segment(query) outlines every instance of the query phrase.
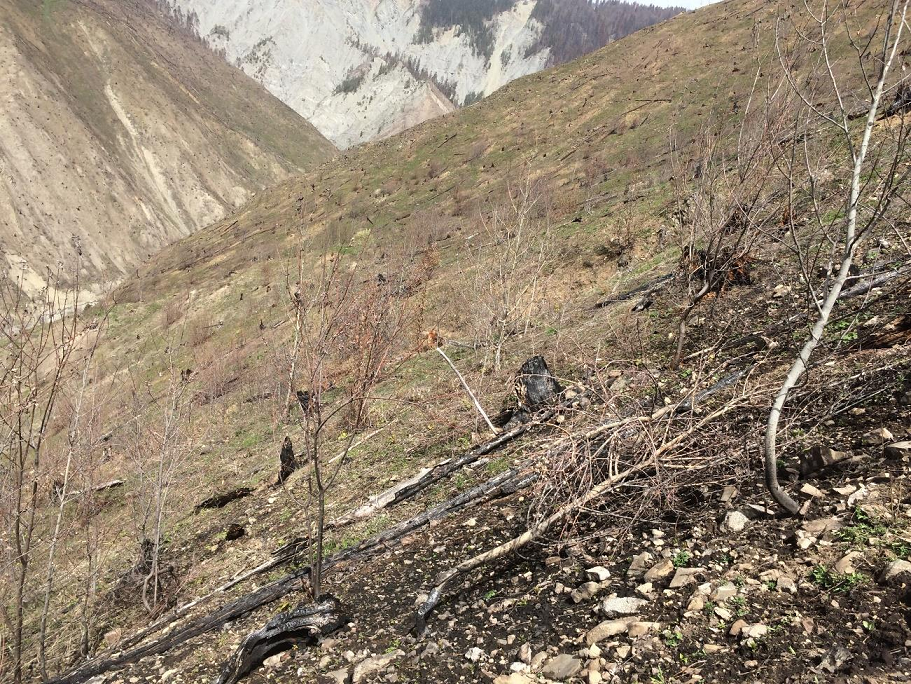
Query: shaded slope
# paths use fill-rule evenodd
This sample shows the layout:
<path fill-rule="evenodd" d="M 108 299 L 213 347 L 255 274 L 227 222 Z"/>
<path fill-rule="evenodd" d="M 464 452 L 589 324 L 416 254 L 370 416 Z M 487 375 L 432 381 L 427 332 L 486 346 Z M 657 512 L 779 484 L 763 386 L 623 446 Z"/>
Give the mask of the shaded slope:
<path fill-rule="evenodd" d="M 120 278 L 158 249 L 224 216 L 259 189 L 330 156 L 333 147 L 307 123 L 252 81 L 167 24 L 151 5 L 141 0 L 122 2 L 88 0 L 39 3 L 5 0 L 0 5 L 0 93 L 4 112 L 0 120 L 0 246 L 3 252 L 2 273 L 19 274 L 25 263 L 26 285 L 40 286 L 44 270 L 61 264 L 70 273 L 78 250 L 82 252 L 82 287 Z"/>

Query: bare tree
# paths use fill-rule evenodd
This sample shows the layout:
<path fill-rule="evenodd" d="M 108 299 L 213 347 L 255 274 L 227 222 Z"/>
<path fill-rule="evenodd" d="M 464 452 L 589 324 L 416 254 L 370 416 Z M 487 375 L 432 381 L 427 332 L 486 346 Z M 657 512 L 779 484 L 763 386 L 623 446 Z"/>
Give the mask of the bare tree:
<path fill-rule="evenodd" d="M 307 495 L 302 504 L 306 513 L 310 543 L 311 591 L 315 601 L 322 595 L 323 581 L 322 572 L 327 496 L 347 464 L 358 434 L 367 423 L 373 391 L 395 359 L 395 355 L 410 338 L 407 329 L 420 309 L 419 291 L 430 267 L 427 259 L 416 259 L 416 255 L 407 256 L 388 272 L 362 280 L 364 274 L 355 263 L 346 261 L 340 252 L 318 258 L 314 269 L 308 268 L 306 246 L 298 249 L 296 282 L 288 280 L 288 292 L 292 319 L 295 325 L 293 353 L 291 359 L 297 384 L 293 389 L 300 408 L 300 426 L 303 437 L 303 460 L 308 468 Z"/>
<path fill-rule="evenodd" d="M 542 280 L 551 247 L 551 215 L 548 194 L 541 183 L 527 174 L 518 181 L 508 183 L 505 200 L 492 206 L 487 213 L 481 212 L 479 238 L 470 244 L 474 259 L 473 275 L 474 299 L 480 309 L 475 317 L 476 339 L 486 350 L 485 368 L 491 364 L 495 373 L 500 370 L 504 346 L 510 337 L 527 331 L 541 298 Z"/>
<path fill-rule="evenodd" d="M 3 587 L 11 587 L 12 597 L 2 596 L 0 614 L 10 635 L 13 680 L 21 683 L 23 676 L 25 634 L 24 629 L 27 588 L 32 570 L 37 518 L 47 479 L 46 453 L 56 407 L 71 357 L 77 345 L 80 302 L 78 296 L 56 288 L 62 281 L 59 272 L 48 279 L 51 284 L 29 300 L 17 282 L 0 278 L 0 442 L 0 489 L 3 526 L 3 573 L 9 580 Z"/>
<path fill-rule="evenodd" d="M 175 350 L 177 342 L 173 341 L 168 347 L 165 388 L 158 390 L 154 385 L 135 376 L 131 377 L 131 387 L 126 449 L 128 458 L 132 461 L 137 478 L 134 516 L 139 540 L 139 560 L 136 567 L 142 573 L 141 596 L 144 605 L 149 612 L 157 611 L 161 598 L 162 581 L 161 570 L 161 555 L 171 497 L 179 470 L 192 450 L 193 440 L 192 384 L 190 374 L 178 367 Z"/>
<path fill-rule="evenodd" d="M 676 349 L 671 366 L 677 368 L 682 358 L 690 316 L 702 302 L 732 286 L 749 284 L 752 252 L 772 214 L 772 180 L 780 150 L 780 139 L 786 120 L 787 98 L 781 97 L 781 83 L 769 82 L 763 90 L 760 81 L 764 64 L 757 65 L 752 88 L 742 114 L 729 111 L 716 114 L 717 118 L 700 132 L 693 157 L 685 162 L 680 159 L 681 153 L 672 137 L 672 153 L 676 199 L 674 216 L 681 253 L 680 268 L 687 291 L 687 301 L 679 317 Z"/>
<path fill-rule="evenodd" d="M 792 165 L 790 179 L 792 197 L 796 185 L 803 184 L 811 202 L 815 220 L 838 263 L 837 272 L 827 280 L 819 292 L 813 288 L 807 266 L 808 262 L 792 224 L 793 246 L 798 256 L 813 304 L 815 320 L 774 399 L 767 421 L 764 442 L 765 483 L 776 502 L 791 514 L 799 513 L 799 505 L 778 483 L 776 438 L 782 411 L 793 388 L 805 374 L 812 354 L 822 340 L 827 324 L 853 266 L 857 247 L 863 237 L 881 222 L 907 179 L 907 129 L 903 114 L 896 130 L 874 142 L 874 129 L 878 118 L 886 107 L 886 98 L 906 87 L 905 77 L 891 78 L 897 55 L 905 53 L 899 48 L 907 39 L 906 30 L 908 0 L 893 0 L 878 21 L 874 32 L 862 40 L 851 29 L 847 2 L 824 2 L 815 7 L 804 2 L 805 25 L 799 25 L 796 19 L 779 17 L 776 26 L 776 46 L 782 71 L 804 108 L 796 119 L 793 140 L 795 155 L 806 167 L 806 175 L 799 176 Z M 831 133 L 845 156 L 848 181 L 835 221 L 825 221 L 820 207 L 821 191 L 808 140 Z M 839 72 L 838 48 L 856 57 L 857 72 L 847 75 Z M 809 53 L 816 56 L 807 75 L 799 67 Z M 849 104 L 849 95 L 863 102 L 856 118 Z M 864 119 L 860 126 L 852 122 L 854 118 Z M 851 88 L 859 84 L 860 95 Z"/>

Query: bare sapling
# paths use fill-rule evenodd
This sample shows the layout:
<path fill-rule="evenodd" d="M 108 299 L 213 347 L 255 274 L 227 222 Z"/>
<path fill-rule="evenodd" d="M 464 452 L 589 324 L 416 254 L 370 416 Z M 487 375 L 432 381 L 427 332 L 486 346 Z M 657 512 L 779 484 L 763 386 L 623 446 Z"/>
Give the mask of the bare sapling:
<path fill-rule="evenodd" d="M 480 212 L 480 229 L 469 244 L 473 258 L 473 298 L 477 308 L 475 314 L 476 342 L 485 349 L 485 368 L 492 367 L 495 373 L 501 370 L 504 346 L 511 337 L 527 332 L 542 300 L 543 282 L 552 247 L 550 198 L 542 182 L 527 174 L 518 181 L 508 183 L 504 200 Z"/>
<path fill-rule="evenodd" d="M 797 19 L 780 17 L 776 23 L 775 42 L 781 70 L 803 108 L 795 119 L 794 156 L 802 162 L 807 173 L 800 175 L 794 163 L 789 180 L 792 195 L 798 186 L 810 197 L 815 222 L 839 265 L 834 275 L 828 278 L 819 292 L 812 288 L 809 258 L 792 226 L 793 246 L 812 300 L 815 319 L 774 398 L 765 429 L 764 444 L 764 465 L 766 486 L 777 504 L 791 515 L 799 513 L 799 504 L 779 485 L 777 439 L 782 412 L 791 391 L 806 373 L 812 355 L 822 340 L 827 325 L 853 267 L 857 248 L 863 237 L 880 224 L 908 178 L 905 113 L 893 133 L 874 143 L 874 129 L 890 98 L 906 81 L 902 74 L 892 77 L 901 55 L 907 53 L 908 0 L 893 0 L 879 19 L 874 33 L 860 40 L 850 26 L 847 2 L 824 3 L 815 9 L 806 4 L 805 25 L 797 25 Z M 826 221 L 820 205 L 823 199 L 809 140 L 825 135 L 832 136 L 844 155 L 847 174 L 844 193 L 832 203 L 841 210 L 836 221 Z M 798 68 L 806 51 L 816 56 L 809 75 Z M 848 103 L 852 100 L 863 102 L 859 116 Z M 856 64 L 853 73 L 846 73 L 845 62 Z M 839 50 L 851 56 L 841 60 Z"/>
<path fill-rule="evenodd" d="M 431 266 L 427 258 L 413 253 L 405 255 L 389 272 L 366 276 L 356 262 L 347 260 L 340 252 L 313 258 L 316 263 L 311 267 L 307 256 L 314 254 L 303 245 L 297 252 L 296 278 L 289 282 L 290 315 L 294 325 L 294 345 L 289 363 L 295 369 L 288 374 L 297 382 L 291 389 L 297 398 L 303 464 L 307 469 L 306 495 L 300 501 L 308 527 L 310 563 L 310 590 L 315 601 L 323 595 L 323 564 L 325 543 L 327 496 L 349 464 L 352 449 L 359 443 L 358 435 L 367 425 L 376 387 L 391 368 L 411 337 L 409 328 L 421 309 L 419 292 Z"/>

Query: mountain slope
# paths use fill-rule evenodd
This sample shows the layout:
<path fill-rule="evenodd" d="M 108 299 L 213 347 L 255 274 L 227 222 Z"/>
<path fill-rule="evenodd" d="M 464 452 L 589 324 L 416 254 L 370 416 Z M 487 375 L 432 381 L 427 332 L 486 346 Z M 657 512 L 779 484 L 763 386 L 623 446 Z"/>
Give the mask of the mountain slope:
<path fill-rule="evenodd" d="M 485 96 L 514 79 L 576 57 L 639 28 L 673 16 L 679 10 L 648 7 L 612 1 L 595 5 L 584 0 L 555 5 L 548 0 L 486 0 L 452 3 L 447 0 L 320 0 L 308 3 L 278 0 L 251 3 L 246 0 L 175 0 L 205 40 L 310 121 L 341 148 L 386 136 Z"/>
<path fill-rule="evenodd" d="M 748 47 L 761 36 L 760 56 L 770 58 L 775 7 L 762 0 L 732 0 L 650 28 L 567 65 L 513 82 L 475 106 L 435 119 L 398 136 L 361 146 L 310 172 L 261 193 L 236 214 L 164 250 L 116 292 L 106 316 L 100 354 L 142 371 L 151 397 L 165 397 L 174 385 L 186 389 L 195 431 L 180 448 L 162 558 L 174 572 L 169 606 L 189 604 L 165 630 L 129 637 L 150 621 L 137 595 L 116 604 L 96 623 L 125 679 L 209 679 L 247 633 L 308 596 L 293 568 L 275 568 L 272 553 L 307 530 L 308 470 L 274 487 L 284 438 L 307 445 L 298 407 L 287 421 L 290 349 L 313 329 L 295 316 L 296 282 L 320 277 L 311 264 L 342 263 L 356 273 L 355 287 L 392 282 L 400 254 L 426 256 L 430 274 L 424 284 L 396 290 L 421 312 L 398 341 L 401 351 L 378 386 L 370 420 L 329 497 L 327 516 L 334 521 L 439 463 L 458 464 L 484 428 L 455 374 L 431 347 L 439 340 L 491 416 L 512 398 L 513 374 L 529 356 L 541 353 L 578 400 L 551 424 L 537 426 L 527 440 L 501 449 L 358 522 L 330 530 L 326 548 L 341 552 L 380 540 L 364 558 L 344 554 L 327 579 L 332 592 L 350 608 L 350 626 L 321 644 L 274 656 L 250 681 L 351 681 L 349 669 L 389 668 L 373 678 L 403 681 L 528 681 L 512 664 L 536 669 L 553 656 L 584 652 L 619 681 L 691 681 L 705 661 L 718 682 L 743 682 L 743 665 L 760 681 L 783 681 L 837 641 L 850 647 L 867 638 L 857 620 L 879 620 L 879 614 L 847 619 L 831 609 L 832 594 L 768 586 L 767 561 L 796 586 L 799 565 L 837 563 L 833 546 L 807 557 L 784 541 L 799 532 L 769 519 L 731 544 L 715 532 L 729 507 L 765 516 L 755 448 L 772 395 L 812 312 L 793 259 L 780 239 L 780 206 L 773 207 L 768 241 L 757 244 L 751 285 L 719 292 L 694 315 L 682 366 L 669 364 L 686 289 L 681 272 L 675 172 L 701 156 L 700 136 L 720 120 L 736 120 L 752 90 L 757 56 Z M 886 287 L 860 319 L 855 297 L 790 416 L 786 462 L 816 443 L 840 448 L 885 419 L 901 440 L 908 434 L 907 346 L 877 357 L 859 343 L 867 329 L 907 313 L 907 278 L 900 287 Z M 445 569 L 518 534 L 563 500 L 563 493 L 641 457 L 648 476 L 591 503 L 606 514 L 580 515 L 577 541 L 544 539 L 457 582 L 420 641 L 408 635 L 417 599 Z M 487 226 L 529 187 L 536 193 L 525 236 L 533 246 L 546 237 L 543 268 L 532 270 L 540 302 L 503 344 L 502 367 L 495 368 L 478 329 L 489 321 L 484 290 L 508 259 Z M 143 546 L 130 526 L 142 485 L 127 417 L 136 415 L 133 403 L 122 401 L 102 433 L 110 455 L 99 468 L 98 481 L 125 480 L 102 512 L 112 556 L 104 573 L 109 587 L 140 586 Z M 670 575 L 645 588 L 626 579 L 630 556 L 646 548 L 655 554 L 686 552 L 662 565 L 696 565 L 700 582 L 737 583 L 740 604 L 688 606 L 697 585 L 665 592 Z M 604 642 L 604 663 L 583 639 L 605 618 L 593 600 L 595 591 L 648 596 L 636 629 L 645 638 Z M 552 477 L 555 489 L 526 489 L 477 504 L 417 529 L 400 525 L 481 483 L 512 474 Z M 864 251 L 864 271 L 907 260 L 908 223 L 879 247 Z M 741 608 L 745 620 L 767 625 L 769 639 L 741 640 L 728 631 Z M 586 588 L 584 570 L 600 563 L 610 569 L 609 583 Z M 55 645 L 61 670 L 74 660 L 65 625 Z M 797 643 L 790 625 L 810 614 L 820 628 Z M 870 424 L 847 427 L 861 396 L 884 404 L 863 409 Z M 885 2 L 863 4 L 858 20 L 864 36 Z M 351 435 L 343 422 L 324 453 L 332 458 Z M 854 593 L 842 605 L 868 611 L 872 595 Z M 225 493 L 238 495 L 222 509 L 196 506 Z M 732 395 L 745 402 L 728 414 L 711 410 Z M 842 494 L 812 503 L 815 512 L 846 503 Z M 609 424 L 619 425 L 605 442 L 588 438 Z M 179 644 L 170 654 L 151 650 L 161 639 Z M 217 634 L 207 614 L 232 620 Z M 868 369 L 885 385 L 870 395 Z M 838 210 L 837 187 L 821 213 Z M 398 529 L 408 533 L 401 543 L 383 535 Z M 579 449 L 562 459 L 564 438 Z M 62 590 L 55 599 L 64 611 L 69 596 Z M 326 411 L 340 406 L 327 391 Z M 250 595 L 265 603 L 250 612 Z M 839 470 L 829 484 L 845 486 Z M 244 574 L 264 565 L 270 574 Z"/>
<path fill-rule="evenodd" d="M 98 287 L 103 281 L 120 278 L 158 249 L 218 219 L 247 200 L 253 192 L 332 155 L 333 147 L 315 129 L 252 81 L 166 22 L 146 0 L 79 0 L 37 3 L 24 0 L 1 0 L 0 5 L 0 173 L 0 273 L 23 278 L 26 288 L 42 287 L 44 270 L 62 264 L 68 276 L 81 250 L 81 286 Z"/>

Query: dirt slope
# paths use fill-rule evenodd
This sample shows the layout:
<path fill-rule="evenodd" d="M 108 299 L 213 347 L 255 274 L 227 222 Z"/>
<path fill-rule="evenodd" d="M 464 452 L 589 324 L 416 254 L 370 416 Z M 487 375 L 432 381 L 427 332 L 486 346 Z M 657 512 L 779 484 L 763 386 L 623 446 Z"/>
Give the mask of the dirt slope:
<path fill-rule="evenodd" d="M 77 252 L 81 251 L 81 286 L 95 289 L 126 274 L 160 248 L 220 218 L 246 201 L 254 192 L 329 157 L 334 149 L 315 129 L 253 81 L 165 22 L 146 0 L 75 0 L 36 2 L 5 0 L 0 4 L 0 172 L 0 273 L 24 277 L 26 286 L 40 287 L 46 270 L 61 263 L 70 277 Z"/>

